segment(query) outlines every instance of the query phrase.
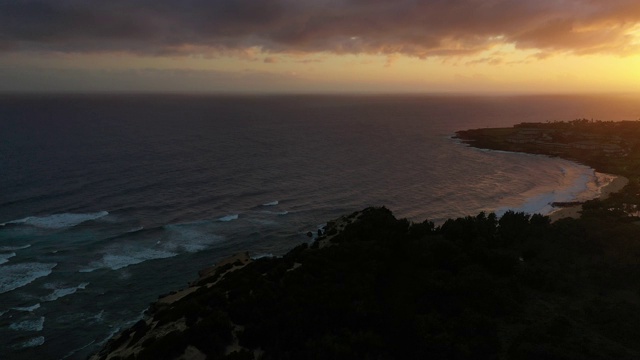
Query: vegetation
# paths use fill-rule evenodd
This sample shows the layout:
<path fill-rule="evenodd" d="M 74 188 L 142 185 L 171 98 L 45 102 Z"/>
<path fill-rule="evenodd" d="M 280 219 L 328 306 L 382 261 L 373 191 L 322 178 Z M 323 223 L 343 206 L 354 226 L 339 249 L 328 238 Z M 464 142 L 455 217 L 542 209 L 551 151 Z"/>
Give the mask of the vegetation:
<path fill-rule="evenodd" d="M 302 245 L 281 258 L 256 260 L 242 269 L 228 274 L 213 288 L 204 287 L 170 307 L 157 309 L 151 317 L 160 323 L 184 318 L 189 326 L 182 332 L 174 331 L 147 343 L 136 359 L 177 357 L 191 344 L 212 359 L 254 359 L 254 349 L 263 351 L 261 359 L 394 359 L 417 358 L 460 359 L 579 359 L 638 358 L 640 352 L 640 297 L 636 280 L 640 274 L 640 244 L 637 240 L 638 226 L 629 222 L 592 219 L 588 221 L 567 219 L 551 223 L 547 217 L 509 212 L 499 219 L 492 213 L 450 220 L 438 227 L 427 221 L 415 224 L 397 219 L 385 208 L 370 208 L 332 239 L 333 246 L 312 248 Z M 226 354 L 225 347 L 231 343 L 233 326 L 240 326 L 237 335 L 242 351 Z"/>

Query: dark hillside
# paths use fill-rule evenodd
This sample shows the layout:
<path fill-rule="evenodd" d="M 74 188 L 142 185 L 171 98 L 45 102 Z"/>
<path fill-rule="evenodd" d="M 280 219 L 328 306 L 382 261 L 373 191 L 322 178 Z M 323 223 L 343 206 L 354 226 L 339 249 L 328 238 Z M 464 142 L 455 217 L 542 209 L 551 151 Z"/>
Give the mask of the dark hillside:
<path fill-rule="evenodd" d="M 544 216 L 509 212 L 499 219 L 493 214 L 449 220 L 438 228 L 428 221 L 416 224 L 396 219 L 386 208 L 370 208 L 330 223 L 325 236 L 310 247 L 302 244 L 281 258 L 259 259 L 220 278 L 220 273 L 201 279 L 184 297 L 171 303 L 160 301 L 150 308 L 148 318 L 111 341 L 95 358 L 112 359 L 206 358 L 211 359 L 402 359 L 424 358 L 445 359 L 635 359 L 640 357 L 640 296 L 636 280 L 640 274 L 640 244 L 637 240 L 637 225 L 627 221 L 611 219 L 563 220 L 552 223 Z"/>

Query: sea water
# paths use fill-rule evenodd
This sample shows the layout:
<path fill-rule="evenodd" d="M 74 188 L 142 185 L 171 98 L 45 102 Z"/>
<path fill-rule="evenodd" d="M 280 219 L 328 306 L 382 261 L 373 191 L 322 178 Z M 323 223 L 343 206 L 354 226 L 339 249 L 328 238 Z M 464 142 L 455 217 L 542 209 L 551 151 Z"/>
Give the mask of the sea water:
<path fill-rule="evenodd" d="M 305 233 L 314 232 L 328 220 L 370 206 L 388 206 L 398 217 L 442 223 L 446 218 L 508 210 L 549 213 L 551 202 L 593 199 L 610 179 L 583 165 L 556 158 L 474 149 L 451 138 L 455 131 L 472 128 L 508 126 L 525 121 L 553 121 L 587 117 L 609 120 L 636 119 L 640 111 L 637 99 L 621 97 L 326 96 L 33 95 L 0 97 L 0 359 L 83 359 L 121 329 L 134 323 L 157 296 L 185 286 L 202 269 L 236 252 L 248 250 L 253 257 L 278 256 L 300 243 L 312 241 Z"/>

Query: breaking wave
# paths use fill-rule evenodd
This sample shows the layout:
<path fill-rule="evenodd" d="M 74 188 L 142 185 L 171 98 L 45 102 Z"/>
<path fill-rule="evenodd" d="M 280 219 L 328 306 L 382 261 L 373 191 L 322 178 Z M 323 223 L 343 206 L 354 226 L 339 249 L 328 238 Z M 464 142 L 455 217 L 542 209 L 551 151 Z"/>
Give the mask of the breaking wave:
<path fill-rule="evenodd" d="M 57 288 L 50 294 L 42 298 L 42 301 L 54 301 L 58 299 L 75 293 L 79 290 L 85 289 L 88 284 L 89 286 L 89 283 L 81 283 L 81 284 L 75 287 Z"/>
<path fill-rule="evenodd" d="M 16 331 L 26 331 L 37 332 L 42 331 L 44 327 L 45 317 L 39 317 L 41 318 L 30 320 L 26 320 L 10 324 L 9 329 Z"/>
<path fill-rule="evenodd" d="M 44 344 L 45 343 L 45 339 L 42 335 L 38 337 L 34 338 L 24 342 L 18 347 L 21 348 L 30 348 L 40 346 Z"/>
<path fill-rule="evenodd" d="M 76 213 L 68 213 L 56 214 L 45 216 L 33 216 L 7 222 L 7 223 L 0 224 L 0 226 L 13 225 L 25 225 L 47 229 L 60 229 L 75 226 L 84 222 L 98 219 L 106 216 L 110 213 L 106 211 L 100 211 L 100 212 L 80 214 Z"/>
<path fill-rule="evenodd" d="M 20 264 L 0 266 L 0 294 L 14 290 L 30 283 L 39 278 L 47 276 L 51 274 L 53 269 L 57 266 L 57 263 L 20 263 Z"/>
<path fill-rule="evenodd" d="M 11 253 L 0 253 L 0 265 L 8 262 L 10 258 L 15 257 L 17 253 L 13 252 Z"/>
<path fill-rule="evenodd" d="M 232 220 L 236 220 L 240 217 L 239 216 L 238 214 L 231 214 L 233 215 L 229 215 L 219 218 L 218 217 L 218 221 L 225 222 L 234 221 Z"/>

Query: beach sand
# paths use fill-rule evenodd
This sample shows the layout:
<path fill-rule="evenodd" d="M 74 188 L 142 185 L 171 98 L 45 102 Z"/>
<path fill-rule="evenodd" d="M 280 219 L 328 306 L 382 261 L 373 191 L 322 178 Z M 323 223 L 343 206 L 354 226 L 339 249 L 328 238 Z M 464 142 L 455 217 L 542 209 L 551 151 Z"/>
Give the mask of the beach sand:
<path fill-rule="evenodd" d="M 599 199 L 603 200 L 609 197 L 610 194 L 615 193 L 619 191 L 627 185 L 629 181 L 626 177 L 615 175 L 611 175 L 616 177 L 608 184 L 602 188 L 601 193 Z M 576 219 L 580 217 L 580 213 L 582 210 L 582 205 L 577 205 L 575 206 L 565 207 L 551 213 L 549 216 L 552 222 L 565 218 L 572 218 Z"/>

